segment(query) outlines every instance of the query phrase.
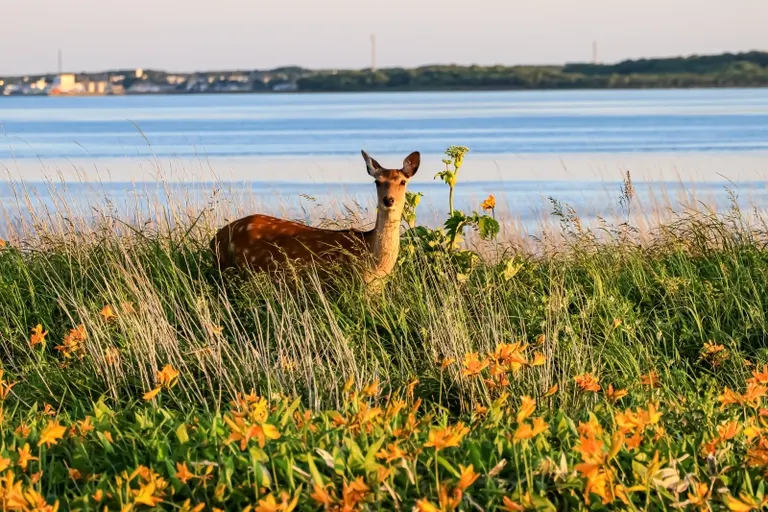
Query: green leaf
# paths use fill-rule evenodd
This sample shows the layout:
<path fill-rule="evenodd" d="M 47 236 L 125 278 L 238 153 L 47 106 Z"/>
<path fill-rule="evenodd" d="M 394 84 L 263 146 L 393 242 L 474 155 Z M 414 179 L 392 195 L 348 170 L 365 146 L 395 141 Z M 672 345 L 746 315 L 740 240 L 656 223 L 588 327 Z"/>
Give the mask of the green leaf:
<path fill-rule="evenodd" d="M 513 259 L 508 259 L 505 264 L 505 267 L 502 273 L 504 280 L 508 281 L 515 277 L 523 266 L 523 262 L 517 262 Z"/>
<path fill-rule="evenodd" d="M 280 421 L 280 427 L 284 427 L 291 418 L 295 410 L 299 407 L 301 403 L 301 399 L 297 398 L 286 410 L 283 415 Z"/>
<path fill-rule="evenodd" d="M 111 443 L 109 442 L 102 432 L 97 432 L 97 436 L 101 443 L 104 448 L 104 449 L 107 454 L 111 454 L 114 453 L 114 450 Z"/>
<path fill-rule="evenodd" d="M 313 456 L 311 454 L 307 454 L 307 461 L 309 468 L 309 472 L 315 484 L 321 486 L 323 485 L 323 481 L 317 467 L 314 462 Z"/>
<path fill-rule="evenodd" d="M 457 478 L 460 477 L 460 473 L 446 460 L 442 457 L 438 456 L 437 457 L 438 464 L 448 470 L 453 476 Z"/>
<path fill-rule="evenodd" d="M 489 216 L 483 215 L 478 218 L 477 221 L 480 237 L 484 240 L 488 240 L 496 237 L 500 230 L 500 225 L 496 220 Z"/>
<path fill-rule="evenodd" d="M 363 465 L 365 460 L 362 451 L 356 442 L 351 438 L 347 438 L 343 441 L 347 447 L 349 451 L 348 464 L 355 467 Z"/>
<path fill-rule="evenodd" d="M 367 469 L 371 469 L 376 462 L 376 455 L 385 441 L 387 437 L 383 436 L 371 445 L 366 453 L 365 460 L 364 464 Z"/>
<path fill-rule="evenodd" d="M 176 435 L 179 441 L 182 445 L 187 443 L 189 439 L 187 428 L 185 423 L 181 423 L 176 430 Z"/>

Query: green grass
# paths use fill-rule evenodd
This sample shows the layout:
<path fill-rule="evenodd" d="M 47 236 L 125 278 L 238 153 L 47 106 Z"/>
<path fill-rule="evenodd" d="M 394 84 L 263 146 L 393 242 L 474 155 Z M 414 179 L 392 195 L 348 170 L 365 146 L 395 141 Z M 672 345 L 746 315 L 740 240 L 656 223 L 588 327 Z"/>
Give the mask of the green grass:
<path fill-rule="evenodd" d="M 379 294 L 367 294 L 356 276 L 321 281 L 313 276 L 220 275 L 206 246 L 221 219 L 206 211 L 193 223 L 122 224 L 109 220 L 44 226 L 37 234 L 11 240 L 0 252 L 0 354 L 6 382 L 16 382 L 5 401 L 1 456 L 12 462 L 10 471 L 28 487 L 74 508 L 94 508 L 84 497 L 103 490 L 117 509 L 134 501 L 134 491 L 161 477 L 166 487 L 154 486 L 167 506 L 189 500 L 228 509 L 284 492 L 299 497 L 299 509 L 312 510 L 310 493 L 317 482 L 333 484 L 337 499 L 358 476 L 371 488 L 358 506 L 374 510 L 379 502 L 408 509 L 422 498 L 439 502 L 438 482 L 457 482 L 458 465 L 471 463 L 482 478 L 461 496 L 459 509 L 500 506 L 505 496 L 517 503 L 540 500 L 540 507 L 585 507 L 585 474 L 553 477 L 561 452 L 570 471 L 580 462 L 577 424 L 592 410 L 606 428 L 606 452 L 615 415 L 623 409 L 579 388 L 573 377 L 587 373 L 596 374 L 604 391 L 610 385 L 632 391 L 622 406 L 643 406 L 651 398 L 661 403 L 667 436 L 662 465 L 685 453 L 692 457 L 685 469 L 708 483 L 707 457 L 697 451 L 725 417 L 714 401 L 724 388 L 742 389 L 753 367 L 767 361 L 768 261 L 766 229 L 734 208 L 722 214 L 690 211 L 641 235 L 626 225 L 591 231 L 564 217 L 563 230 L 523 253 L 501 239 L 482 243 L 483 258 L 463 259 L 428 251 L 405 236 L 399 266 Z M 408 407 L 421 398 L 418 433 L 408 441 L 410 466 L 396 470 L 383 491 L 376 479 L 382 465 L 375 453 L 394 440 L 407 420 L 407 409 L 350 432 L 349 421 L 368 407 L 393 407 L 394 397 L 417 378 Z M 283 436 L 262 446 L 253 439 L 244 448 L 228 443 L 233 399 L 251 391 L 275 404 L 268 417 Z M 543 356 L 543 365 L 506 372 L 510 382 L 496 387 L 487 367 L 479 378 L 461 375 L 467 353 L 486 359 L 501 343 L 527 342 L 526 357 Z M 616 480 L 632 485 L 661 445 L 650 426 L 641 449 L 621 451 L 613 471 Z M 539 401 L 538 413 L 551 427 L 540 439 L 519 443 L 510 438 L 521 426 L 514 417 L 524 394 Z M 41 411 L 46 403 L 67 428 L 91 415 L 97 430 L 82 436 L 75 430 L 48 450 L 34 446 L 49 416 Z M 459 420 L 473 426 L 464 443 L 437 460 L 425 445 L 429 431 Z M 717 485 L 758 497 L 759 473 L 734 475 Z M 142 396 L 157 386 L 158 372 L 167 365 L 181 372 L 176 382 L 146 404 Z M 671 507 L 675 500 L 662 492 L 645 490 L 631 503 L 639 508 Z M 212 466 L 211 479 L 194 488 L 178 480 L 176 464 L 187 461 L 199 476 Z M 56 347 L 80 324 L 86 334 L 81 348 L 68 356 Z M 357 390 L 377 380 L 382 392 L 351 399 L 343 386 L 352 381 Z M 25 441 L 39 460 L 23 471 L 15 459 Z M 746 442 L 722 457 L 738 469 L 750 447 Z M 654 370 L 664 384 L 659 390 L 642 390 L 640 378 Z M 724 346 L 725 360 L 701 355 L 706 342 Z M 30 344 L 30 332 L 39 323 L 47 333 L 44 343 Z M 116 480 L 139 466 L 151 467 L 151 473 Z M 314 431 L 293 415 L 306 411 Z M 100 313 L 108 304 L 116 314 L 107 321 Z M 316 448 L 332 453 L 330 469 Z M 69 467 L 92 477 L 70 478 Z M 267 420 L 255 414 L 248 422 L 261 425 Z M 334 424 L 334 410 L 347 424 Z M 458 360 L 442 370 L 445 359 Z"/>

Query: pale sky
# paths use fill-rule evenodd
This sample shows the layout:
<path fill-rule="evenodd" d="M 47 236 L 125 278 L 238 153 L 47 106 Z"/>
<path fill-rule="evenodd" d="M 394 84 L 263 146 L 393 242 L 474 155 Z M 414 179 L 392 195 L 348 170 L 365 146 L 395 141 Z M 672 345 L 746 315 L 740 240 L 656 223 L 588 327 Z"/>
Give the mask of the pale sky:
<path fill-rule="evenodd" d="M 481 64 L 550 64 L 591 60 L 592 40 L 598 40 L 598 60 L 608 62 L 631 58 L 731 51 L 768 50 L 768 0 L 287 0 L 33 0 L 0 0 L 2 47 L 0 51 L 0 75 L 56 72 L 57 48 L 63 49 L 65 71 L 96 71 L 119 68 L 148 68 L 178 71 L 269 68 L 284 65 L 299 65 L 311 68 L 360 68 L 370 66 L 370 33 L 377 33 L 377 66 L 415 66 L 434 63 Z"/>

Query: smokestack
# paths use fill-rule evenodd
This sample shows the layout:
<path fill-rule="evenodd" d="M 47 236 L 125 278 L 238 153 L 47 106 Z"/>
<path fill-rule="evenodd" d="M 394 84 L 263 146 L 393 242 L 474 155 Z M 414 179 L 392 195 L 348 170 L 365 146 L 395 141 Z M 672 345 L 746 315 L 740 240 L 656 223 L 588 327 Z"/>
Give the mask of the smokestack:
<path fill-rule="evenodd" d="M 592 60 L 593 64 L 597 64 L 598 63 L 597 50 L 597 41 L 593 41 L 592 48 Z"/>
<path fill-rule="evenodd" d="M 376 36 L 377 35 L 373 34 L 370 36 L 371 42 L 371 72 L 375 72 L 376 70 Z"/>
<path fill-rule="evenodd" d="M 60 48 L 58 51 L 58 74 L 61 75 L 63 71 L 63 58 L 62 51 Z"/>

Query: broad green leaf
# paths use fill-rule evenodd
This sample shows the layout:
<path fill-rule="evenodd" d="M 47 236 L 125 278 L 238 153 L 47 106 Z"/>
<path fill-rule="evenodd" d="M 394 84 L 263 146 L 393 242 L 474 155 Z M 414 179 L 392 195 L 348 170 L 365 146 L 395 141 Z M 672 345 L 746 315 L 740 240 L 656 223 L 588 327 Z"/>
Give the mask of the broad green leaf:
<path fill-rule="evenodd" d="M 181 423 L 175 432 L 177 437 L 179 441 L 182 445 L 187 443 L 189 439 L 187 428 L 185 423 Z"/>

